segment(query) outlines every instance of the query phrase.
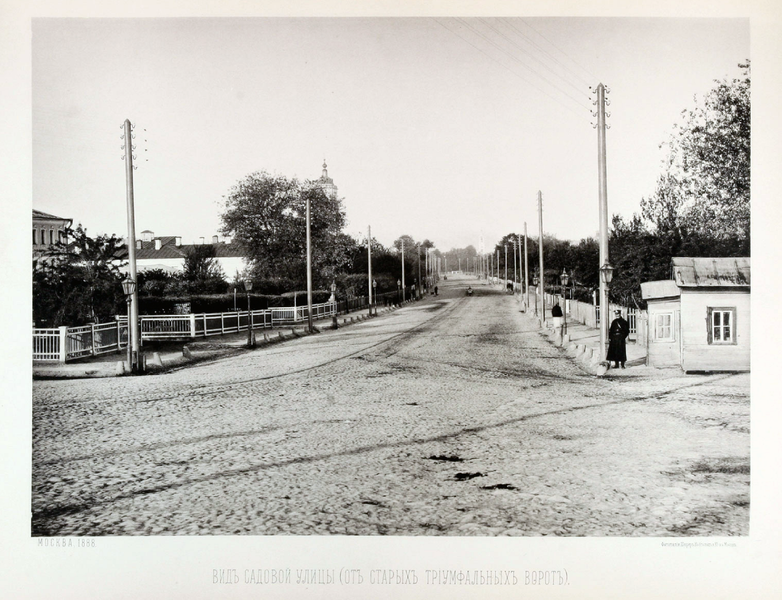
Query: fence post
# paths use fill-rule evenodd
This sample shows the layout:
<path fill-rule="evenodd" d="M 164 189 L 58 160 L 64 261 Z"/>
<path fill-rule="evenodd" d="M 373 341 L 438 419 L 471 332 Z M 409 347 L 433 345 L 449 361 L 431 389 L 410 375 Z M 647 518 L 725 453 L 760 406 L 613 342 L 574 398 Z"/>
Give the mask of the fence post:
<path fill-rule="evenodd" d="M 59 326 L 59 362 L 65 363 L 67 359 L 67 340 L 68 326 Z"/>
<path fill-rule="evenodd" d="M 95 323 L 91 323 L 91 352 L 92 356 L 96 355 L 95 331 Z"/>
<path fill-rule="evenodd" d="M 196 336 L 195 318 L 195 314 L 191 313 L 190 315 L 189 313 L 190 327 L 190 334 L 191 338 L 195 338 Z"/>

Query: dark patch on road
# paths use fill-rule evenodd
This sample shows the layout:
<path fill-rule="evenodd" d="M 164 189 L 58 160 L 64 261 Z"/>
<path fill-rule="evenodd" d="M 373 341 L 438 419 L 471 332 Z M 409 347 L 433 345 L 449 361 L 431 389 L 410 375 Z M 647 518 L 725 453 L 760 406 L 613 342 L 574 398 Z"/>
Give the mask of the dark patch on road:
<path fill-rule="evenodd" d="M 468 473 L 463 471 L 462 473 L 458 473 L 453 477 L 458 481 L 464 481 L 479 477 L 484 477 L 485 475 L 479 472 Z"/>
<path fill-rule="evenodd" d="M 482 486 L 481 490 L 482 489 L 489 490 L 516 490 L 517 488 L 511 484 L 502 483 L 498 484 L 486 486 Z"/>
<path fill-rule="evenodd" d="M 455 455 L 445 456 L 447 455 L 433 455 L 428 457 L 429 460 L 443 461 L 448 462 L 463 462 L 464 459 Z"/>

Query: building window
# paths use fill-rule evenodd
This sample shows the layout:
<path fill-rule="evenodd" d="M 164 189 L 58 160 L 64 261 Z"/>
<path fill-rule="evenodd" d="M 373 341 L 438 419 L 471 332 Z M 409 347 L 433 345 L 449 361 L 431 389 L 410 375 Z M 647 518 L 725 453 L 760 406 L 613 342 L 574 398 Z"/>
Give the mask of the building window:
<path fill-rule="evenodd" d="M 36 236 L 36 231 L 34 228 L 32 231 L 32 241 L 33 245 L 36 245 L 37 241 Z"/>
<path fill-rule="evenodd" d="M 709 326 L 708 341 L 711 344 L 736 344 L 736 335 L 735 331 L 736 323 L 736 311 L 735 307 L 721 307 L 717 308 L 708 308 L 708 322 Z"/>
<path fill-rule="evenodd" d="M 673 312 L 667 313 L 659 313 L 655 314 L 654 331 L 654 337 L 655 341 L 665 341 L 670 342 L 674 341 L 673 326 Z"/>
<path fill-rule="evenodd" d="M 49 232 L 49 243 L 50 245 L 54 244 L 54 232 L 55 231 L 51 230 Z"/>

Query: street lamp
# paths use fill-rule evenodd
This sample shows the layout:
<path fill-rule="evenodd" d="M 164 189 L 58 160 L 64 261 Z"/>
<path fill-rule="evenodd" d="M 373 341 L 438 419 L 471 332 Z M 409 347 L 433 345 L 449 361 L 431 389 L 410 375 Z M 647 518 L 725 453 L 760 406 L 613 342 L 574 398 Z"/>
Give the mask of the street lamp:
<path fill-rule="evenodd" d="M 251 306 L 250 293 L 253 286 L 253 281 L 247 278 L 244 282 L 244 286 L 247 293 L 248 326 L 248 332 L 247 347 L 254 347 L 253 340 L 253 315 L 251 310 Z"/>
<path fill-rule="evenodd" d="M 606 261 L 599 269 L 601 281 L 604 285 L 605 293 L 601 295 L 600 317 L 601 345 L 601 354 L 605 358 L 607 350 L 607 332 L 609 316 L 608 300 L 609 292 L 609 285 L 611 282 L 614 268 Z"/>
<path fill-rule="evenodd" d="M 537 317 L 538 313 L 538 301 L 537 303 L 538 297 L 538 289 L 539 279 L 536 270 L 536 274 L 533 277 L 533 284 L 535 287 L 535 314 Z"/>
<path fill-rule="evenodd" d="M 560 277 L 561 281 L 562 288 L 563 308 L 564 306 L 563 314 L 564 318 L 563 327 L 563 335 L 567 333 L 567 309 L 566 288 L 569 280 L 569 276 L 563 266 L 563 271 Z"/>
<path fill-rule="evenodd" d="M 330 300 L 334 305 L 333 312 L 332 325 L 332 329 L 338 329 L 337 309 L 336 300 L 336 295 L 335 295 L 337 287 L 335 282 L 333 279 L 331 286 L 331 296 Z"/>
<path fill-rule="evenodd" d="M 132 318 L 131 311 L 131 306 L 132 296 L 136 288 L 136 282 L 131 277 L 129 273 L 126 278 L 121 283 L 124 295 L 126 296 L 128 320 L 128 325 L 127 330 L 128 334 L 127 341 L 127 349 L 128 371 L 132 373 L 135 372 L 134 365 L 132 358 L 131 329 L 131 322 Z"/>

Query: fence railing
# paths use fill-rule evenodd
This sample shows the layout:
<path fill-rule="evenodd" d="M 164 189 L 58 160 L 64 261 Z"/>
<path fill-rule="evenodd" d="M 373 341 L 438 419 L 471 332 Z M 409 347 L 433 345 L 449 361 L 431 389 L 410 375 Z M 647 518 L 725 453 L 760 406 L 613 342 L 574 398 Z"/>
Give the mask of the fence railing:
<path fill-rule="evenodd" d="M 139 320 L 141 340 L 172 340 L 203 337 L 246 331 L 250 326 L 253 330 L 306 321 L 308 313 L 307 306 L 292 307 L 275 307 L 261 310 L 177 315 L 140 315 Z M 126 316 L 119 316 L 112 322 L 75 327 L 33 328 L 33 361 L 64 361 L 116 351 L 127 348 L 128 329 Z M 334 303 L 321 303 L 312 305 L 312 319 L 320 319 L 334 315 L 339 307 Z M 356 310 L 367 306 L 366 298 L 352 300 L 351 309 Z"/>

